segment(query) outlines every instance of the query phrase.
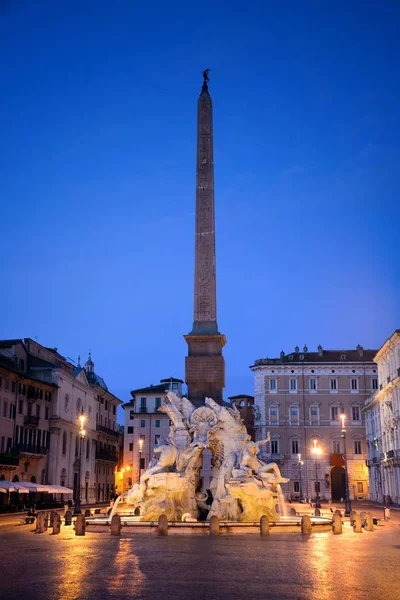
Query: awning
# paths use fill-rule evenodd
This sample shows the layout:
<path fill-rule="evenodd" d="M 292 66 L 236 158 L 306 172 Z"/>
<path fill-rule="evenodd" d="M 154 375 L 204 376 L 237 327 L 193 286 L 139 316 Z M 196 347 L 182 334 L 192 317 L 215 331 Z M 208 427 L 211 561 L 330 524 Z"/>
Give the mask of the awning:
<path fill-rule="evenodd" d="M 63 486 L 49 485 L 48 484 L 47 488 L 49 488 L 49 493 L 56 494 L 73 494 L 73 490 L 69 488 Z"/>
<path fill-rule="evenodd" d="M 30 492 L 48 492 L 51 486 L 45 485 L 29 482 L 24 482 L 20 484 L 20 485 L 25 488 Z M 19 485 L 14 483 L 13 483 L 12 485 Z"/>
<path fill-rule="evenodd" d="M 14 492 L 25 493 L 29 493 L 29 489 L 23 484 L 16 482 L 0 481 L 0 493 Z"/>

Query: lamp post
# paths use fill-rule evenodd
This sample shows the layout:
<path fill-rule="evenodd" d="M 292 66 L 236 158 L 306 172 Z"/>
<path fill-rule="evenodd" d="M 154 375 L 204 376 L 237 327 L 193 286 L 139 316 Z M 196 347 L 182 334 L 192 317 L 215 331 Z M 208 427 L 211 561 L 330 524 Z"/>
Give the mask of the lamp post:
<path fill-rule="evenodd" d="M 343 440 L 343 455 L 345 471 L 345 516 L 350 516 L 351 510 L 352 510 L 351 506 L 351 502 L 349 492 L 349 485 L 348 470 L 347 461 L 346 438 L 346 431 L 345 422 L 346 416 L 343 412 L 340 416 L 342 424 L 342 428 L 341 437 Z"/>
<path fill-rule="evenodd" d="M 304 463 L 305 462 L 301 460 L 301 455 L 299 452 L 298 457 L 299 477 L 299 501 L 301 502 L 303 501 L 302 482 L 302 466 Z"/>
<path fill-rule="evenodd" d="M 315 508 L 321 508 L 320 495 L 319 491 L 318 468 L 318 458 L 322 453 L 322 449 L 318 446 L 318 442 L 315 438 L 313 441 L 313 446 L 311 450 L 311 451 L 315 458 L 316 483 L 315 484 L 316 489 Z"/>
<path fill-rule="evenodd" d="M 85 420 L 86 418 L 84 414 L 83 409 L 79 417 L 79 421 L 80 425 L 79 434 L 80 441 L 79 442 L 78 480 L 76 494 L 74 511 L 74 515 L 78 515 L 81 514 L 81 470 L 82 450 L 83 440 L 86 433 L 84 427 Z"/>
<path fill-rule="evenodd" d="M 141 469 L 141 459 L 142 455 L 143 443 L 144 442 L 143 438 L 140 438 L 138 442 L 139 446 L 139 460 L 138 477 L 138 481 L 140 481 Z"/>

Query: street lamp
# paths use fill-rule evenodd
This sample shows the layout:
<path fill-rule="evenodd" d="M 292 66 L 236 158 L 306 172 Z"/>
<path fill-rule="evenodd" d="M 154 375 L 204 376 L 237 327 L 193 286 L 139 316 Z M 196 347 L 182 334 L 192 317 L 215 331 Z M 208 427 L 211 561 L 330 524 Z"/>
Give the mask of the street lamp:
<path fill-rule="evenodd" d="M 313 446 L 311 450 L 311 451 L 315 458 L 316 481 L 316 489 L 315 508 L 321 508 L 320 496 L 319 491 L 318 468 L 318 458 L 322 453 L 322 449 L 318 446 L 318 442 L 315 438 L 313 441 Z"/>
<path fill-rule="evenodd" d="M 343 454 L 345 470 L 345 516 L 350 516 L 351 510 L 352 510 L 351 506 L 351 502 L 349 492 L 349 486 L 348 469 L 347 462 L 346 439 L 346 433 L 345 422 L 346 416 L 343 412 L 340 416 L 342 424 L 342 428 L 341 437 L 343 440 Z"/>
<path fill-rule="evenodd" d="M 142 437 L 141 436 L 138 442 L 139 446 L 139 462 L 138 477 L 138 481 L 140 480 L 141 470 L 141 458 L 142 454 L 143 444 L 144 441 Z"/>
<path fill-rule="evenodd" d="M 303 502 L 302 483 L 302 466 L 304 463 L 305 462 L 301 460 L 301 455 L 299 452 L 298 457 L 299 477 L 299 502 Z"/>
<path fill-rule="evenodd" d="M 81 514 L 81 471 L 82 449 L 83 441 L 85 437 L 86 432 L 84 428 L 84 424 L 86 419 L 82 408 L 82 411 L 78 418 L 80 423 L 79 436 L 80 440 L 79 445 L 78 473 L 78 480 L 76 494 L 74 511 L 74 515 L 78 515 Z"/>

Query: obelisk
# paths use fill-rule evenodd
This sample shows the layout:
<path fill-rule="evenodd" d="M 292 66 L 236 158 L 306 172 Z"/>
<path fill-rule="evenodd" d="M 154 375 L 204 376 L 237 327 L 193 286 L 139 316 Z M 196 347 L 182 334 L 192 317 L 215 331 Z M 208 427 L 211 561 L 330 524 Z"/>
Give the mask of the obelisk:
<path fill-rule="evenodd" d="M 225 336 L 218 331 L 216 301 L 216 263 L 215 240 L 214 188 L 213 137 L 212 102 L 208 87 L 208 69 L 203 72 L 203 85 L 198 101 L 197 138 L 196 203 L 195 232 L 195 266 L 194 289 L 194 320 L 191 332 L 184 336 L 188 346 L 188 355 L 185 362 L 185 378 L 188 389 L 188 397 L 196 405 L 204 404 L 205 397 L 211 397 L 218 402 L 222 402 L 225 383 L 225 366 L 222 349 L 226 342 Z"/>

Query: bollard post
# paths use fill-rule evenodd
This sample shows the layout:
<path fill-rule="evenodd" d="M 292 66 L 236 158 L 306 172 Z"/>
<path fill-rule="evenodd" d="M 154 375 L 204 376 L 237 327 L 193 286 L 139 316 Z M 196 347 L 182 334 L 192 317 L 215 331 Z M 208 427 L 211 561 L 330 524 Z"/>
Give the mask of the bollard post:
<path fill-rule="evenodd" d="M 342 520 L 340 515 L 335 513 L 333 517 L 332 528 L 332 530 L 335 535 L 342 534 Z"/>
<path fill-rule="evenodd" d="M 167 536 L 168 534 L 168 521 L 167 516 L 164 514 L 159 516 L 157 527 L 157 535 L 162 536 Z"/>
<path fill-rule="evenodd" d="M 291 507 L 289 513 L 290 516 L 296 516 L 296 511 L 294 507 Z"/>
<path fill-rule="evenodd" d="M 350 513 L 350 524 L 353 528 L 354 525 L 354 521 L 356 516 L 356 511 L 352 510 Z"/>
<path fill-rule="evenodd" d="M 120 536 L 121 532 L 121 519 L 119 515 L 118 514 L 114 514 L 111 520 L 111 535 L 118 536 Z"/>
<path fill-rule="evenodd" d="M 368 512 L 366 514 L 366 531 L 374 531 L 374 527 L 372 513 Z"/>
<path fill-rule="evenodd" d="M 266 536 L 270 535 L 270 522 L 268 516 L 264 515 L 263 515 L 260 520 L 260 535 L 262 536 Z"/>
<path fill-rule="evenodd" d="M 84 536 L 85 534 L 86 524 L 85 517 L 83 514 L 79 514 L 76 519 L 75 524 L 75 535 L 78 536 Z"/>
<path fill-rule="evenodd" d="M 89 517 L 91 516 L 91 512 L 90 509 L 86 509 L 84 515 L 85 513 L 85 517 Z"/>
<path fill-rule="evenodd" d="M 37 516 L 37 523 L 35 532 L 38 533 L 44 533 L 47 529 L 47 513 L 43 512 L 39 512 Z"/>
<path fill-rule="evenodd" d="M 310 535 L 311 533 L 311 519 L 309 515 L 304 515 L 302 516 L 301 527 L 301 531 L 303 535 Z"/>
<path fill-rule="evenodd" d="M 65 525 L 68 526 L 72 524 L 72 514 L 70 510 L 67 510 L 65 514 Z"/>
<path fill-rule="evenodd" d="M 340 510 L 338 509 L 336 509 L 334 514 L 336 515 L 340 515 L 338 516 L 342 517 L 342 514 Z"/>
<path fill-rule="evenodd" d="M 211 517 L 209 524 L 209 534 L 214 536 L 215 535 L 219 535 L 220 533 L 220 526 L 218 517 L 214 515 L 214 516 Z"/>
<path fill-rule="evenodd" d="M 362 533 L 362 527 L 361 516 L 358 514 L 356 514 L 353 523 L 353 531 L 356 533 Z"/>
<path fill-rule="evenodd" d="M 315 516 L 319 516 L 317 517 L 321 516 L 321 510 L 319 508 L 315 508 L 314 515 Z"/>
<path fill-rule="evenodd" d="M 366 524 L 366 514 L 368 514 L 364 511 L 363 511 L 361 512 L 360 513 L 361 523 L 363 528 L 365 528 Z"/>
<path fill-rule="evenodd" d="M 61 519 L 60 515 L 56 512 L 52 512 L 51 517 L 51 526 L 53 529 L 51 536 L 52 535 L 60 534 L 61 524 Z"/>

